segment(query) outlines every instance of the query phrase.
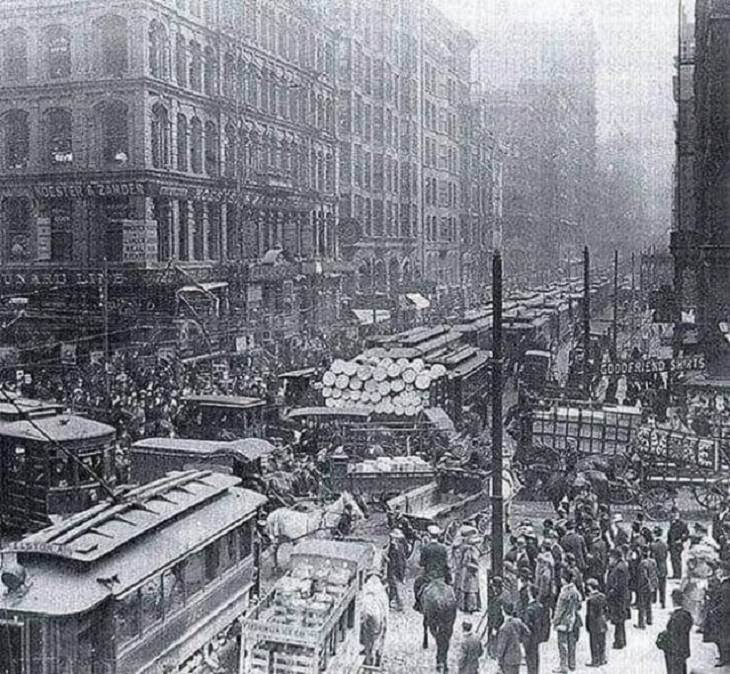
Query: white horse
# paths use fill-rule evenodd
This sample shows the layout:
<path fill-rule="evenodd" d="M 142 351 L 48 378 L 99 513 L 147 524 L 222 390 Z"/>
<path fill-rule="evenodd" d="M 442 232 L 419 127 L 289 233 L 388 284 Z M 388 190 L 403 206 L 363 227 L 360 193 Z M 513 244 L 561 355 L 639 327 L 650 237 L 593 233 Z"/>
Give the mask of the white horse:
<path fill-rule="evenodd" d="M 364 519 L 364 514 L 351 494 L 345 490 L 336 501 L 323 507 L 303 511 L 292 508 L 279 508 L 272 511 L 266 518 L 265 533 L 273 543 L 275 547 L 274 561 L 277 566 L 277 554 L 279 545 L 285 542 L 293 542 L 321 531 L 331 531 L 337 524 L 347 504 L 351 506 L 353 519 L 356 521 Z"/>
<path fill-rule="evenodd" d="M 360 631 L 360 642 L 364 651 L 366 665 L 380 666 L 384 651 L 389 611 L 389 601 L 387 592 L 379 575 L 373 575 L 364 583 L 362 591 L 362 601 Z"/>

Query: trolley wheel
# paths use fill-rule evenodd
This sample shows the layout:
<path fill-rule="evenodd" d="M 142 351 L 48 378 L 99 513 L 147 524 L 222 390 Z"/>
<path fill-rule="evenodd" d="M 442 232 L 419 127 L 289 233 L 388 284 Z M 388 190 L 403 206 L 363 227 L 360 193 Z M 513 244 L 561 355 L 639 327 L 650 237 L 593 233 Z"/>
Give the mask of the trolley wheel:
<path fill-rule="evenodd" d="M 461 524 L 453 519 L 447 526 L 444 532 L 444 540 L 447 545 L 451 545 L 453 542 L 460 528 Z"/>
<path fill-rule="evenodd" d="M 648 518 L 653 521 L 660 521 L 669 519 L 670 511 L 676 497 L 676 491 L 669 487 L 658 486 L 649 488 L 642 492 L 639 496 L 639 502 L 642 509 Z"/>
<path fill-rule="evenodd" d="M 609 502 L 614 505 L 628 505 L 635 502 L 637 494 L 636 490 L 633 486 L 620 482 L 611 482 L 609 485 Z"/>

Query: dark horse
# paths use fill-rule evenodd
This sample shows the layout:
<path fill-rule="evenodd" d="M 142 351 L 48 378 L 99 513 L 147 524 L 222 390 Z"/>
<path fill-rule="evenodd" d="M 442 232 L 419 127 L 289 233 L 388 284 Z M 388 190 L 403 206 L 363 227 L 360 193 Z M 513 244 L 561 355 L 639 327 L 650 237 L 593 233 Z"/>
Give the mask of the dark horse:
<path fill-rule="evenodd" d="M 414 584 L 414 591 L 417 607 L 423 615 L 423 648 L 428 649 L 428 633 L 430 632 L 436 641 L 437 650 L 436 657 L 436 671 L 444 674 L 448 673 L 448 652 L 452 635 L 457 612 L 457 601 L 453 588 L 442 579 L 428 580 L 419 575 Z"/>

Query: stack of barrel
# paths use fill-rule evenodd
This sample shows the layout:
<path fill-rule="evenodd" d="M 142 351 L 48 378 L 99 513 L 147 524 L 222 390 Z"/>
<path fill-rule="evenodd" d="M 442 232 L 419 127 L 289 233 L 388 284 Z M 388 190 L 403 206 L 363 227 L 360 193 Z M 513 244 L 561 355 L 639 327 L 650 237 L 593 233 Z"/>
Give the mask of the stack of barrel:
<path fill-rule="evenodd" d="M 430 390 L 432 383 L 448 373 L 442 364 L 429 365 L 419 358 L 392 358 L 382 355 L 375 349 L 348 361 L 337 359 L 323 376 L 322 391 L 327 406 L 334 408 L 363 407 L 371 408 L 377 414 L 393 416 L 414 416 L 430 405 Z"/>

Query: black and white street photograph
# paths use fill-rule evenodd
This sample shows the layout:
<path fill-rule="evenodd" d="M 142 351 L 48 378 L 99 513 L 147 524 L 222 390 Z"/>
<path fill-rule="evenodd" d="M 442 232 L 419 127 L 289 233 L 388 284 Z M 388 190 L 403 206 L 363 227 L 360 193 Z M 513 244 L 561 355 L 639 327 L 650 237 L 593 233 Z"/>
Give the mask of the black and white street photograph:
<path fill-rule="evenodd" d="M 0 674 L 730 674 L 730 0 L 0 0 Z"/>

